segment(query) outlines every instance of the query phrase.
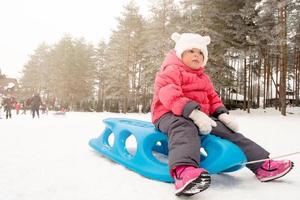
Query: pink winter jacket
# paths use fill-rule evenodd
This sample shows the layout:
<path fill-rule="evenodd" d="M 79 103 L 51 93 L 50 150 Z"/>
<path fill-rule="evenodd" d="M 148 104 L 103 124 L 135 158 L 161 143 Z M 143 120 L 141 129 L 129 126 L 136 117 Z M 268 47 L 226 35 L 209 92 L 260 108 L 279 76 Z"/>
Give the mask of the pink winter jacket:
<path fill-rule="evenodd" d="M 154 123 L 163 115 L 168 112 L 171 112 L 176 115 L 188 117 L 192 110 L 198 108 L 203 112 L 210 116 L 215 115 L 217 108 L 223 112 L 227 112 L 221 100 L 218 96 L 208 76 L 204 72 L 204 67 L 197 70 L 192 69 L 185 65 L 176 55 L 174 50 L 171 50 L 167 55 L 161 67 L 160 72 L 156 75 L 154 87 L 154 95 L 151 107 L 152 121 Z"/>

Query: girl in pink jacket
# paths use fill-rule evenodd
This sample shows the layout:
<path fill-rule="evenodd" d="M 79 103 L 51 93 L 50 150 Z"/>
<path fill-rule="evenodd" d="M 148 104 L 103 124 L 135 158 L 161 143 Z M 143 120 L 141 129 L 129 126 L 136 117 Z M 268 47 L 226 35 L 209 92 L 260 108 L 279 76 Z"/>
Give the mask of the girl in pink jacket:
<path fill-rule="evenodd" d="M 169 162 L 170 172 L 175 181 L 176 195 L 192 195 L 200 192 L 208 188 L 211 180 L 210 176 L 206 170 L 200 167 L 200 141 L 199 137 L 210 133 L 230 141 L 239 146 L 246 156 L 248 161 L 251 161 L 269 158 L 269 152 L 254 142 L 240 134 L 235 134 L 238 130 L 238 126 L 225 107 L 215 91 L 212 83 L 204 71 L 208 58 L 207 46 L 210 42 L 210 37 L 191 33 L 182 33 L 184 34 L 173 33 L 172 38 L 176 43 L 175 48 L 168 53 L 161 67 L 160 72 L 156 75 L 153 101 L 151 106 L 152 120 L 156 128 L 168 136 L 169 144 Z M 261 181 L 268 181 L 273 180 L 282 176 L 289 172 L 293 167 L 293 163 L 289 160 L 278 161 L 272 160 L 268 160 L 264 162 L 254 163 L 246 165 L 256 176 Z"/>

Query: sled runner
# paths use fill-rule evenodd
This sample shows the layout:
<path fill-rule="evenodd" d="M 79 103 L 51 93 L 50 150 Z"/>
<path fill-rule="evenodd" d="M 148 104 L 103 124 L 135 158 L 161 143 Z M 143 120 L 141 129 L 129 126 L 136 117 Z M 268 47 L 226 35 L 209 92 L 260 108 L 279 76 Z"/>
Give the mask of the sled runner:
<path fill-rule="evenodd" d="M 103 120 L 106 126 L 104 130 L 98 138 L 92 139 L 89 141 L 89 145 L 98 152 L 110 159 L 124 166 L 129 169 L 138 173 L 148 178 L 165 182 L 174 182 L 173 178 L 170 176 L 167 161 L 161 158 L 167 158 L 168 152 L 168 143 L 167 136 L 155 129 L 151 122 L 125 118 L 108 118 Z M 211 135 L 202 136 L 202 145 L 201 158 L 201 167 L 206 169 L 211 174 L 236 171 L 243 167 L 246 160 L 245 156 L 238 146 L 228 141 L 210 134 Z M 134 152 L 125 144 L 130 135 L 134 137 L 136 141 L 136 148 Z M 108 140 L 113 135 L 113 144 Z"/>

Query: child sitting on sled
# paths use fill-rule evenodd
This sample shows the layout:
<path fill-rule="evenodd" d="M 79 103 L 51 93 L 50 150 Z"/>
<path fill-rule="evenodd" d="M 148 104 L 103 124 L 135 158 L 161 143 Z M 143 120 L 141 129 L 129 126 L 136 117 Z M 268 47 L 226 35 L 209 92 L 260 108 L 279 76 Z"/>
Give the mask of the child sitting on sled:
<path fill-rule="evenodd" d="M 246 156 L 248 161 L 260 160 L 269 158 L 269 152 L 251 140 L 238 133 L 238 125 L 230 115 L 215 91 L 213 85 L 205 71 L 205 66 L 208 59 L 208 55 L 207 46 L 210 42 L 210 37 L 191 33 L 182 33 L 184 34 L 173 33 L 171 38 L 176 42 L 175 48 L 168 53 L 162 64 L 160 71 L 156 76 L 153 101 L 151 106 L 152 120 L 156 128 L 168 136 L 169 144 L 169 167 L 171 176 L 174 178 L 175 182 L 176 195 L 192 195 L 200 192 L 208 188 L 211 180 L 207 171 L 201 167 L 200 158 L 200 142 L 199 137 L 210 133 L 230 141 L 239 146 Z M 273 180 L 283 176 L 289 172 L 293 167 L 293 163 L 289 160 L 268 160 L 245 165 L 256 175 L 258 180 L 264 182 Z"/>

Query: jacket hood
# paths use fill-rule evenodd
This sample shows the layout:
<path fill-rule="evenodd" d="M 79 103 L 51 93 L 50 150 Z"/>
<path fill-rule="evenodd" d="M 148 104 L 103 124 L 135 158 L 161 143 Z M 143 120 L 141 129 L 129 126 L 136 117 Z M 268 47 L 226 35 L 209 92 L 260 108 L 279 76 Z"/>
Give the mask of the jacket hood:
<path fill-rule="evenodd" d="M 167 55 L 163 62 L 161 66 L 161 71 L 165 70 L 166 67 L 171 65 L 175 65 L 181 67 L 185 70 L 192 73 L 198 74 L 202 74 L 205 70 L 204 66 L 199 68 L 200 69 L 192 69 L 183 63 L 182 60 L 177 57 L 175 50 L 171 50 Z"/>

